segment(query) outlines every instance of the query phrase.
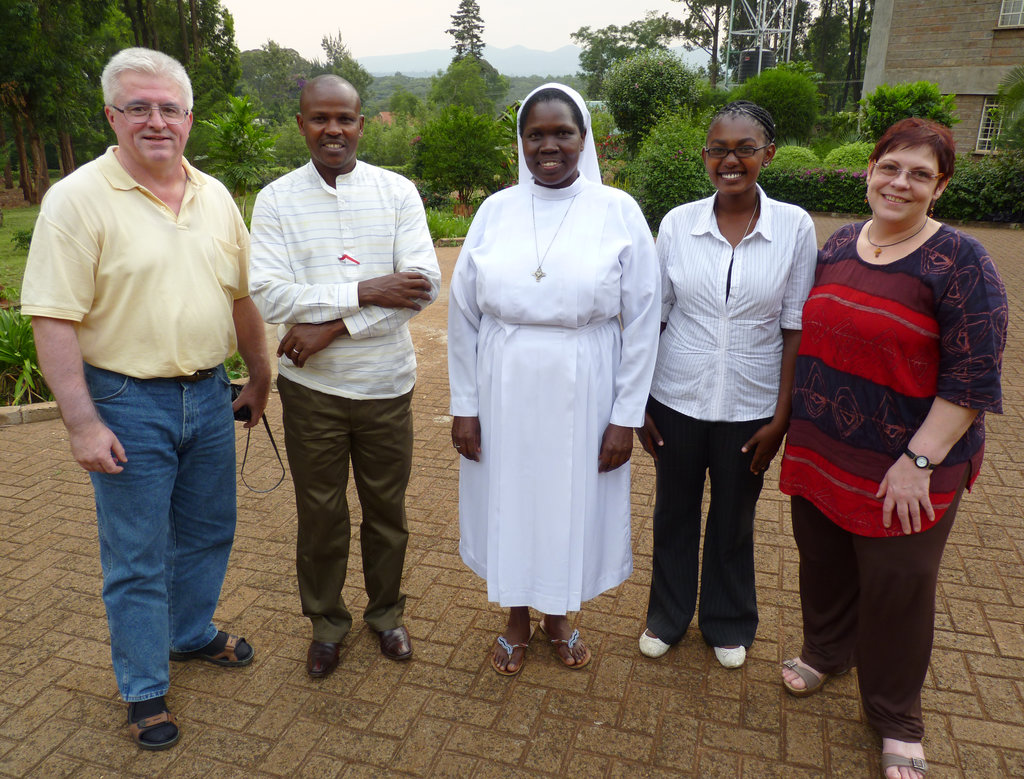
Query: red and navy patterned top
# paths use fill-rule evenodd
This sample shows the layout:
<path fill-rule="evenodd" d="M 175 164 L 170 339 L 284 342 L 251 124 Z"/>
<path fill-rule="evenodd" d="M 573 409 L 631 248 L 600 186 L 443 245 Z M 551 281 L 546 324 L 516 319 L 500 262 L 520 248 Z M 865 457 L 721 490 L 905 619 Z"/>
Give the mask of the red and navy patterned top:
<path fill-rule="evenodd" d="M 875 265 L 860 260 L 855 246 L 864 223 L 844 226 L 831 236 L 819 253 L 815 284 L 803 309 L 803 331 L 796 368 L 792 415 L 779 485 L 784 493 L 806 498 L 841 528 L 862 536 L 903 535 L 898 521 L 886 530 L 882 523 L 882 500 L 875 497 L 880 481 L 925 419 L 935 397 L 981 412 L 932 475 L 930 496 L 937 520 L 943 515 L 966 476 L 972 485 L 980 467 L 984 448 L 984 411 L 1001 412 L 1001 364 L 1008 319 L 1006 292 L 993 260 L 974 238 L 944 225 L 915 252 L 887 265 Z"/>

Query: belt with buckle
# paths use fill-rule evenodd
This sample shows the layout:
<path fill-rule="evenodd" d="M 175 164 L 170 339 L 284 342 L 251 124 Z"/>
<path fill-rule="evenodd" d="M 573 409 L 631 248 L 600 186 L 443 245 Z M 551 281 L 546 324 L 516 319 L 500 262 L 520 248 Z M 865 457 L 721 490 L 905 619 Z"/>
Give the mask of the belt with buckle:
<path fill-rule="evenodd" d="M 167 378 L 169 380 L 177 382 L 196 383 L 212 377 L 217 373 L 217 368 L 199 370 L 192 374 Z"/>

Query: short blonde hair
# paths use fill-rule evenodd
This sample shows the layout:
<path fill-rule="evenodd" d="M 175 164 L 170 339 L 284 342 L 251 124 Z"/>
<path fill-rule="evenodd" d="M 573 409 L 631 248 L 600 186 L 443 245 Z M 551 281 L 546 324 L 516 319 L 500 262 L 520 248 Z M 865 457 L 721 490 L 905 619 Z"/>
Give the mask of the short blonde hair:
<path fill-rule="evenodd" d="M 183 108 L 191 111 L 193 104 L 193 92 L 189 78 L 184 68 L 177 60 L 162 52 L 140 47 L 134 47 L 120 51 L 112 57 L 103 70 L 101 81 L 104 103 L 111 106 L 118 97 L 121 79 L 124 74 L 130 72 L 139 73 L 164 78 L 174 83 L 178 88 L 185 104 Z"/>

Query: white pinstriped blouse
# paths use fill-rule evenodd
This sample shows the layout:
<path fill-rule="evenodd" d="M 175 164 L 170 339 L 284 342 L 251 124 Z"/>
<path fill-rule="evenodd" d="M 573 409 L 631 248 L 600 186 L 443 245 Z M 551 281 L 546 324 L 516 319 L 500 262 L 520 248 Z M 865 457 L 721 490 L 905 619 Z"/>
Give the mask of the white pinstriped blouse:
<path fill-rule="evenodd" d="M 662 321 L 668 323 L 661 338 L 651 393 L 659 402 L 687 416 L 706 421 L 748 421 L 772 416 L 777 402 L 784 329 L 800 330 L 802 307 L 813 284 L 817 254 L 814 228 L 810 217 L 802 208 L 768 198 L 758 185 L 762 212 L 752 232 L 734 249 L 720 233 L 713 209 L 715 196 L 676 207 L 665 216 L 656 242 L 662 270 Z"/>

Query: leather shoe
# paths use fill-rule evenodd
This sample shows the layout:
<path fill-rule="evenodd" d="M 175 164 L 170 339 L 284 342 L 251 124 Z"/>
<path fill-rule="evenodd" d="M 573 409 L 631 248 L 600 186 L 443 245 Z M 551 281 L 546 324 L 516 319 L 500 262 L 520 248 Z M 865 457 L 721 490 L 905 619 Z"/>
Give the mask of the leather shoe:
<path fill-rule="evenodd" d="M 306 669 L 309 676 L 313 678 L 322 678 L 328 676 L 338 666 L 341 644 L 339 643 L 312 640 L 307 653 Z"/>
<path fill-rule="evenodd" d="M 405 660 L 410 658 L 413 652 L 410 638 L 407 629 L 403 626 L 379 632 L 380 645 L 381 653 L 390 660 Z"/>

